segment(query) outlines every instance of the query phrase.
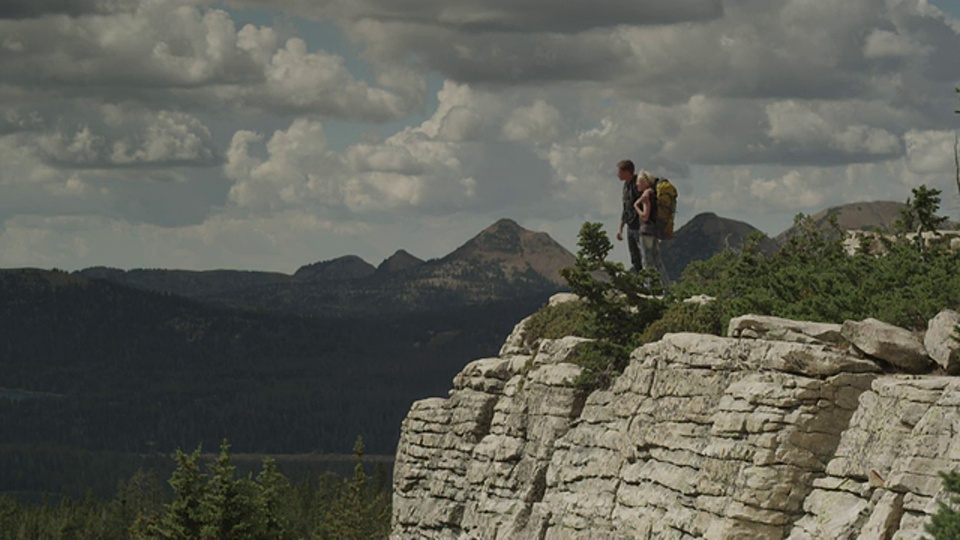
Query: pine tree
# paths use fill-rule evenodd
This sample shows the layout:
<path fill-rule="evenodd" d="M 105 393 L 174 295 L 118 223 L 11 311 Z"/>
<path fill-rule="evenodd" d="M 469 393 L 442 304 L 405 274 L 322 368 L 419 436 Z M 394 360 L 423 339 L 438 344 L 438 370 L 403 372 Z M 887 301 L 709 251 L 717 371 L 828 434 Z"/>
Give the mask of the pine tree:
<path fill-rule="evenodd" d="M 166 506 L 166 511 L 158 522 L 136 523 L 131 532 L 133 538 L 175 540 L 197 539 L 202 537 L 204 521 L 203 509 L 208 490 L 205 480 L 206 476 L 200 471 L 199 460 L 201 448 L 199 446 L 195 451 L 188 455 L 178 449 L 175 456 L 177 467 L 168 481 L 174 492 L 174 500 Z"/>
<path fill-rule="evenodd" d="M 125 523 L 132 523 L 138 520 L 142 523 L 156 519 L 162 508 L 162 502 L 163 494 L 159 480 L 154 472 L 138 469 L 127 482 L 121 482 L 118 488 L 116 502 L 120 509 L 120 515 Z"/>
<path fill-rule="evenodd" d="M 587 333 L 598 340 L 590 346 L 581 347 L 582 354 L 577 360 L 583 371 L 577 384 L 584 392 L 608 385 L 611 380 L 624 369 L 631 351 L 638 345 L 640 336 L 647 325 L 661 317 L 664 309 L 664 303 L 650 296 L 653 291 L 644 284 L 645 279 L 657 283 L 647 271 L 636 274 L 627 271 L 621 263 L 608 261 L 607 257 L 612 249 L 612 244 L 602 229 L 602 224 L 586 222 L 580 228 L 578 244 L 579 248 L 574 266 L 561 269 L 560 273 L 570 286 L 571 290 L 583 300 L 591 314 Z"/>
<path fill-rule="evenodd" d="M 206 495 L 201 501 L 200 512 L 204 523 L 201 529 L 201 538 L 213 540 L 224 540 L 238 538 L 253 538 L 258 522 L 262 521 L 262 517 L 256 510 L 252 483 L 248 480 L 234 478 L 235 468 L 230 462 L 229 444 L 225 438 L 221 443 L 219 456 L 209 469 L 211 474 Z"/>
<path fill-rule="evenodd" d="M 230 446 L 227 440 L 222 440 L 218 457 L 208 468 L 208 474 L 201 473 L 199 465 L 200 448 L 188 456 L 178 450 L 176 456 L 178 465 L 169 482 L 174 491 L 174 500 L 165 506 L 159 519 L 141 515 L 131 528 L 131 537 L 136 540 L 236 540 L 278 540 L 290 537 L 289 481 L 279 472 L 273 460 L 264 460 L 262 469 L 255 482 L 251 477 L 235 478 L 235 469 L 230 460 Z"/>
<path fill-rule="evenodd" d="M 925 184 L 912 189 L 913 197 L 907 199 L 905 208 L 901 210 L 899 220 L 893 225 L 896 231 L 901 233 L 918 232 L 916 233 L 938 231 L 949 218 L 937 215 L 941 201 L 941 190 L 928 188 Z"/>
<path fill-rule="evenodd" d="M 944 488 L 949 495 L 949 504 L 938 502 L 938 511 L 932 518 L 931 522 L 925 528 L 927 533 L 932 534 L 935 540 L 955 540 L 960 538 L 960 512 L 956 509 L 960 503 L 960 473 L 953 471 L 939 473 L 943 481 Z"/>
<path fill-rule="evenodd" d="M 279 470 L 275 461 L 265 457 L 262 468 L 256 479 L 256 496 L 254 502 L 256 509 L 256 513 L 260 518 L 257 529 L 259 534 L 266 538 L 287 538 L 295 510 L 291 496 L 291 487 L 289 481 Z"/>
<path fill-rule="evenodd" d="M 363 540 L 385 538 L 389 535 L 389 526 L 390 506 L 387 492 L 377 489 L 371 489 L 368 476 L 364 470 L 363 458 L 364 448 L 362 437 L 358 436 L 354 446 L 355 465 L 353 478 L 342 481 L 317 533 L 318 538 L 344 540 Z"/>

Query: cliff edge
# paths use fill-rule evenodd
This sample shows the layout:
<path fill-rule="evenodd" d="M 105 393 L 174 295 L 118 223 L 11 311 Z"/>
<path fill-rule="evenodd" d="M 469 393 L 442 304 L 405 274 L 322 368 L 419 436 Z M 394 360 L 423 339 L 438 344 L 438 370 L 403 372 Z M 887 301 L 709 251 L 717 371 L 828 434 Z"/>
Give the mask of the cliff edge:
<path fill-rule="evenodd" d="M 634 351 L 629 366 L 610 388 L 583 397 L 571 384 L 581 369 L 568 360 L 584 339 L 574 337 L 524 344 L 525 321 L 519 323 L 497 357 L 473 361 L 456 377 L 449 396 L 415 402 L 402 426 L 394 475 L 392 539 L 640 538 L 721 539 L 919 538 L 942 495 L 939 471 L 960 468 L 960 379 L 930 372 L 955 372 L 949 362 L 957 345 L 948 338 L 960 316 L 949 311 L 933 321 L 925 337 L 870 320 L 831 326 L 747 315 L 730 322 L 729 337 L 674 333 Z"/>

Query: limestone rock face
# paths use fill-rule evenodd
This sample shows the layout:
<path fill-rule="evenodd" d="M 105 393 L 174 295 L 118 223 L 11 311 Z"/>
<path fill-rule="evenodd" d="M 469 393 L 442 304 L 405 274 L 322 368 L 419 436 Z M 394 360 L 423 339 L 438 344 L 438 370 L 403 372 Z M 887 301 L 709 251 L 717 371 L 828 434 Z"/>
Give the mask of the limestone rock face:
<path fill-rule="evenodd" d="M 957 327 L 960 323 L 960 314 L 952 310 L 943 310 L 929 322 L 924 338 L 924 346 L 932 359 L 949 373 L 955 375 L 960 373 L 960 358 L 952 357 L 960 347 L 960 343 L 954 337 L 957 333 Z"/>
<path fill-rule="evenodd" d="M 581 368 L 565 361 L 585 339 L 570 337 L 560 340 L 544 340 L 533 355 L 510 355 L 472 362 L 456 378 L 448 399 L 427 399 L 414 404 L 402 427 L 394 471 L 393 538 L 459 538 L 482 532 L 487 537 L 518 538 L 507 531 L 522 528 L 532 503 L 542 497 L 546 472 L 554 442 L 567 431 L 582 409 L 584 397 L 574 389 L 573 384 Z"/>
<path fill-rule="evenodd" d="M 533 354 L 533 344 L 527 343 L 527 324 L 532 316 L 524 319 L 517 324 L 506 340 L 499 353 L 501 356 L 518 354 L 525 355 Z M 551 296 L 548 303 L 550 306 L 554 306 L 565 303 L 578 301 L 579 297 L 572 293 L 558 293 Z"/>
<path fill-rule="evenodd" d="M 938 472 L 955 469 L 960 465 L 960 433 L 956 428 L 960 423 L 960 379 L 945 377 L 918 378 L 907 376 L 895 376 L 876 379 L 870 391 L 860 396 L 860 404 L 826 469 L 828 475 L 814 482 L 815 488 L 804 504 L 804 515 L 793 528 L 789 539 L 850 538 L 921 538 L 924 524 L 935 511 L 937 496 L 942 497 Z M 882 484 L 868 481 L 871 476 L 883 478 Z"/>
<path fill-rule="evenodd" d="M 930 370 L 932 363 L 925 350 L 921 339 L 911 332 L 876 319 L 869 318 L 862 321 L 845 321 L 841 330 L 843 337 L 852 343 L 857 349 L 870 356 L 884 361 L 896 367 L 912 373 L 922 373 Z"/>
<path fill-rule="evenodd" d="M 505 341 L 499 352 L 500 357 L 510 355 L 529 355 L 533 353 L 530 345 L 526 343 L 527 324 L 532 316 L 530 316 L 517 323 L 511 333 Z"/>
<path fill-rule="evenodd" d="M 635 351 L 631 364 L 610 390 L 595 392 L 588 398 L 578 423 L 555 444 L 542 502 L 535 504 L 524 538 L 588 538 L 599 532 L 622 538 L 782 538 L 787 525 L 798 517 L 813 478 L 822 473 L 861 394 L 876 376 L 877 366 L 805 344 L 748 341 L 691 334 L 674 334 Z"/>
<path fill-rule="evenodd" d="M 796 321 L 772 316 L 746 315 L 731 319 L 728 328 L 727 336 L 788 341 L 792 341 L 804 343 L 830 343 L 839 344 L 842 340 L 841 325 L 836 324 Z"/>
<path fill-rule="evenodd" d="M 822 341 L 823 333 L 794 321 L 757 319 L 736 324 L 756 334 L 754 339 L 679 333 L 634 350 L 628 367 L 610 388 L 583 395 L 572 385 L 581 369 L 570 361 L 585 340 L 571 337 L 528 345 L 505 346 L 499 357 L 473 361 L 456 378 L 449 397 L 417 401 L 403 425 L 394 476 L 392 539 L 695 539 L 918 539 L 942 495 L 937 472 L 960 467 L 960 378 L 884 373 L 876 362 Z M 513 334 L 523 334 L 522 322 Z"/>

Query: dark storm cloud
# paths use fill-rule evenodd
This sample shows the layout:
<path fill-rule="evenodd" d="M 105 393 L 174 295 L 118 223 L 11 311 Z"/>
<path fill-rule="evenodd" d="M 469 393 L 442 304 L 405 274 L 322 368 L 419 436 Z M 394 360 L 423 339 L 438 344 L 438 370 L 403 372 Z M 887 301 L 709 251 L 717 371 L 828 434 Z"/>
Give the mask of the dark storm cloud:
<path fill-rule="evenodd" d="M 618 77 L 618 70 L 629 60 L 631 53 L 625 43 L 602 33 L 589 33 L 573 36 L 507 34 L 494 39 L 489 36 L 461 36 L 455 46 L 436 47 L 440 37 L 426 32 L 417 37 L 406 33 L 404 39 L 409 47 L 406 52 L 413 52 L 428 66 L 459 82 L 502 85 L 576 81 L 610 80 Z"/>
<path fill-rule="evenodd" d="M 0 95 L 18 90 L 22 101 L 45 102 L 47 106 L 70 99 L 84 100 L 85 105 L 135 103 L 151 108 L 271 111 L 280 114 L 315 114 L 348 120 L 381 121 L 396 120 L 423 103 L 423 77 L 394 68 L 389 89 L 354 76 L 339 55 L 309 48 L 302 38 L 283 39 L 271 27 L 238 26 L 228 12 L 165 1 L 141 2 L 134 12 L 120 16 L 83 17 L 66 21 L 55 17 L 0 20 Z"/>
<path fill-rule="evenodd" d="M 36 18 L 51 15 L 65 15 L 73 17 L 94 14 L 106 14 L 134 10 L 136 2 L 132 0 L 4 0 L 0 5 L 0 19 L 25 19 Z"/>
<path fill-rule="evenodd" d="M 349 0 L 338 4 L 341 14 L 355 18 L 370 18 L 424 24 L 437 24 L 465 32 L 522 32 L 526 33 L 547 32 L 574 33 L 594 28 L 624 25 L 653 25 L 708 20 L 720 17 L 723 13 L 722 1 L 717 0 L 674 0 L 670 2 L 655 0 L 640 1 L 632 0 L 597 0 L 590 2 L 558 2 L 551 0 L 478 0 L 463 2 L 451 2 L 444 0 L 424 0 L 400 3 L 393 0 Z"/>
<path fill-rule="evenodd" d="M 603 0 L 562 2 L 553 0 L 407 0 L 400 2 L 393 0 L 228 0 L 229 4 L 236 7 L 285 9 L 305 17 L 358 21 L 369 20 L 439 26 L 466 33 L 511 32 L 535 33 L 543 32 L 574 33 L 596 28 L 624 25 L 657 25 L 704 21 L 722 17 L 724 10 L 722 0 Z"/>

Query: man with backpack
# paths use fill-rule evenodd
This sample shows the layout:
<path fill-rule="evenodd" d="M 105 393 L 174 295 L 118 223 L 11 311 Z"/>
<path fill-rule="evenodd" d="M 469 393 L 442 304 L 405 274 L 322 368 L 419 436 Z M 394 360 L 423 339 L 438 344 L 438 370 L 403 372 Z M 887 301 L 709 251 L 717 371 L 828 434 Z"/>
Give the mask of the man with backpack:
<path fill-rule="evenodd" d="M 666 291 L 669 280 L 660 252 L 660 245 L 661 239 L 672 238 L 672 213 L 675 206 L 676 191 L 667 180 L 656 178 L 648 172 L 642 171 L 637 176 L 636 185 L 640 194 L 634 204 L 634 209 L 637 213 L 640 224 L 639 229 L 639 248 L 641 256 L 641 265 L 644 270 L 653 270 L 657 272 L 662 290 Z M 658 208 L 661 204 L 670 208 Z M 672 191 L 672 195 L 665 192 Z M 665 183 L 658 186 L 661 181 Z"/>
<path fill-rule="evenodd" d="M 634 163 L 629 160 L 622 160 L 617 165 L 618 170 L 617 175 L 623 184 L 622 193 L 622 213 L 616 237 L 618 241 L 623 241 L 623 228 L 627 226 L 627 244 L 629 251 L 631 263 L 631 271 L 637 274 L 643 266 L 640 248 L 640 220 L 635 205 L 641 193 L 638 189 Z"/>

